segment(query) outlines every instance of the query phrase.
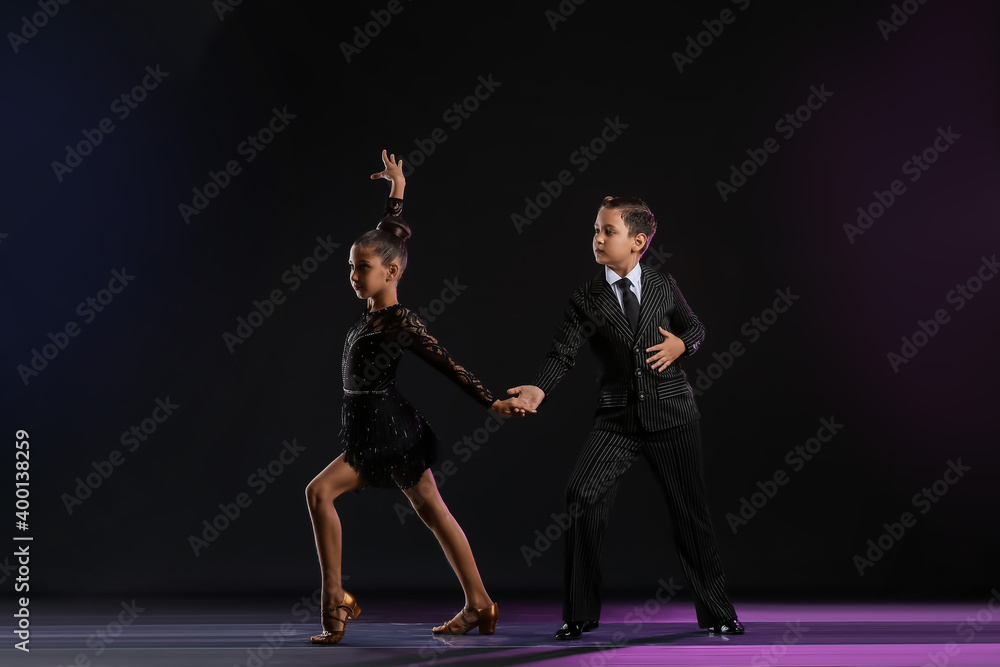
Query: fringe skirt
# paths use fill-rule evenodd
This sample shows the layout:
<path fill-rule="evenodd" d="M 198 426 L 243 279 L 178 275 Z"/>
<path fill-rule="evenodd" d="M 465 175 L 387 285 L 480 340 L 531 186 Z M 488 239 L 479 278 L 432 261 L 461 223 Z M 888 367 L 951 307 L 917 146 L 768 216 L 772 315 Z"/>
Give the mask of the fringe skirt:
<path fill-rule="evenodd" d="M 405 490 L 416 486 L 425 470 L 436 462 L 438 438 L 426 420 L 403 396 L 394 385 L 384 391 L 353 392 L 346 390 L 342 407 L 341 429 L 339 435 L 346 461 L 361 477 L 368 487 Z"/>

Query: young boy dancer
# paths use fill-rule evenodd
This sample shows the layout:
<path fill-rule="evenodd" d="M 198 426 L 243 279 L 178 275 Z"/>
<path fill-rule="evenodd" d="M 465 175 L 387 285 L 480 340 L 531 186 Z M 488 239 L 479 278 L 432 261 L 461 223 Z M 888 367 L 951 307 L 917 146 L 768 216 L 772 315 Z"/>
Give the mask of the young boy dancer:
<path fill-rule="evenodd" d="M 673 276 L 661 274 L 640 261 L 655 232 L 656 221 L 645 203 L 639 198 L 608 197 L 603 200 L 594 225 L 593 251 L 602 271 L 571 295 L 563 320 L 532 384 L 507 390 L 528 401 L 532 413 L 573 366 L 580 347 L 586 339 L 603 364 L 598 403 L 592 428 L 566 488 L 567 508 L 577 508 L 566 535 L 565 552 L 563 626 L 555 633 L 558 639 L 575 639 L 598 626 L 601 608 L 600 553 L 609 514 L 622 475 L 640 455 L 649 462 L 664 492 L 674 525 L 673 538 L 694 599 L 699 626 L 721 634 L 743 634 L 744 630 L 725 591 L 725 579 L 707 506 L 702 476 L 699 414 L 687 377 L 674 361 L 692 356 L 705 337 L 704 327 L 686 304 Z"/>

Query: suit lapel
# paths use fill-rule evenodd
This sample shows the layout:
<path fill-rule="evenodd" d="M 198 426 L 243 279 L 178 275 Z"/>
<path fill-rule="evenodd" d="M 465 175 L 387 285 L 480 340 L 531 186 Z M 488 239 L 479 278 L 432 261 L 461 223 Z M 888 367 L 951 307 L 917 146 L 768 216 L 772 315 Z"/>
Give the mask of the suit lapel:
<path fill-rule="evenodd" d="M 591 291 L 595 294 L 596 302 L 602 311 L 608 314 L 612 325 L 629 344 L 633 344 L 640 339 L 643 332 L 652 327 L 659 314 L 656 306 L 665 304 L 665 288 L 661 275 L 640 262 L 641 269 L 642 291 L 639 319 L 638 332 L 634 335 L 612 286 L 607 282 L 603 270 L 595 277 L 591 284 Z"/>
<path fill-rule="evenodd" d="M 595 297 L 595 303 L 601 311 L 608 315 L 611 325 L 617 330 L 621 337 L 631 343 L 634 337 L 622 308 L 619 304 L 613 288 L 607 281 L 603 270 L 595 277 L 591 284 L 591 290 Z"/>
<path fill-rule="evenodd" d="M 641 280 L 642 298 L 640 304 L 640 312 L 637 338 L 641 338 L 641 333 L 653 327 L 654 322 L 658 320 L 657 304 L 664 304 L 665 290 L 662 279 L 655 271 L 640 263 L 642 269 Z"/>

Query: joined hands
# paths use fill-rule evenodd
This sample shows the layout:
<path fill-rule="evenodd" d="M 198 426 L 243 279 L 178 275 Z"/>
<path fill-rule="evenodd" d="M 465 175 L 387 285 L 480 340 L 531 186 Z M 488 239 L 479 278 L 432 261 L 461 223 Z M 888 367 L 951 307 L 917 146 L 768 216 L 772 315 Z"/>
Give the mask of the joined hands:
<path fill-rule="evenodd" d="M 508 389 L 507 393 L 517 396 L 501 401 L 497 400 L 491 407 L 497 414 L 504 416 L 525 416 L 529 413 L 536 414 L 538 406 L 545 397 L 545 392 L 535 385 L 522 385 Z M 645 360 L 647 364 L 651 364 L 651 369 L 661 372 L 686 351 L 686 344 L 680 339 L 661 326 L 658 329 L 665 342 L 646 348 L 646 352 L 653 352 L 653 355 Z"/>
<path fill-rule="evenodd" d="M 501 401 L 497 401 L 490 407 L 498 414 L 509 417 L 514 416 L 524 417 L 528 413 L 537 413 L 536 408 L 544 398 L 544 392 L 535 385 L 522 385 L 507 390 L 507 394 L 516 394 L 517 396 Z"/>

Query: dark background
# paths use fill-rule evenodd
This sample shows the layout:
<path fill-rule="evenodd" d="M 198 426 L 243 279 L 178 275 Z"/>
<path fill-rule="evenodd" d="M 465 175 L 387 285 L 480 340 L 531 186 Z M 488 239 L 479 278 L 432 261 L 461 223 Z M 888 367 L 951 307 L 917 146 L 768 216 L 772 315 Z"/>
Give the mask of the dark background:
<path fill-rule="evenodd" d="M 608 193 L 645 197 L 660 223 L 652 247 L 706 327 L 706 341 L 684 367 L 692 385 L 735 340 L 746 348 L 699 396 L 706 483 L 730 590 L 737 595 L 976 596 L 995 586 L 996 529 L 998 280 L 989 282 L 959 311 L 945 296 L 1000 250 L 997 226 L 998 10 L 991 2 L 928 2 L 885 40 L 877 23 L 893 14 L 891 3 L 749 3 L 583 3 L 553 30 L 545 13 L 558 5 L 409 3 L 348 63 L 340 48 L 387 3 L 243 3 L 221 16 L 210 1 L 106 3 L 72 0 L 14 52 L 9 35 L 0 50 L 4 87 L 4 214 L 0 224 L 4 366 L 2 404 L 4 498 L 13 511 L 13 434 L 26 428 L 31 440 L 31 530 L 33 538 L 32 593 L 309 592 L 320 580 L 304 488 L 339 452 L 340 362 L 345 332 L 364 309 L 347 282 L 349 244 L 378 220 L 389 184 L 369 181 L 383 147 L 418 166 L 408 178 L 405 215 L 415 231 L 398 299 L 412 308 L 430 305 L 452 279 L 468 287 L 430 323 L 431 332 L 496 394 L 533 378 L 572 291 L 597 273 L 589 244 L 598 203 Z M 541 413 L 500 428 L 465 462 L 449 446 L 484 426 L 491 416 L 420 360 L 403 361 L 399 386 L 437 430 L 456 472 L 443 478 L 442 495 L 468 535 L 489 591 L 532 590 L 558 596 L 562 583 L 562 536 L 528 565 L 523 553 L 564 509 L 563 490 L 596 404 L 597 363 L 586 348 Z M 338 500 L 344 531 L 344 570 L 350 590 L 458 590 L 437 543 L 395 492 L 367 491 Z M 644 463 L 629 471 L 616 501 L 604 551 L 605 590 L 653 592 L 661 578 L 682 581 L 663 499 Z M 288 299 L 231 354 L 221 336 L 279 287 Z M 781 148 L 725 202 L 715 185 L 770 136 Z M 243 170 L 187 225 L 177 208 L 235 158 Z M 900 178 L 907 191 L 853 244 L 842 227 Z M 51 167 L 107 116 L 116 128 L 60 183 Z M 896 373 L 886 358 L 942 307 L 952 318 Z M 566 168 L 575 180 L 520 234 L 510 219 Z M 791 478 L 735 535 L 726 518 L 780 469 Z M 243 491 L 253 503 L 196 556 L 188 540 Z M 918 519 L 861 577 L 853 560 L 907 510 Z M 736 17 L 681 73 L 671 57 L 727 7 Z M 949 127 L 961 137 L 914 183 L 900 167 Z M 275 107 L 295 117 L 250 164 L 238 153 L 238 144 L 267 124 Z M 71 320 L 81 331 L 25 385 L 18 370 Z M 958 460 L 971 468 L 925 515 L 910 500 Z M 824 417 L 844 426 L 799 472 L 785 462 L 786 453 L 815 435 Z M 341 246 L 294 292 L 281 276 L 315 249 L 319 236 Z M 789 139 L 775 130 L 775 121 L 806 102 L 812 85 L 834 93 Z M 119 439 L 167 397 L 179 408 L 131 453 Z M 170 74 L 123 120 L 109 105 L 157 66 Z M 124 268 L 135 279 L 87 324 L 76 308 Z M 306 450 L 258 494 L 247 479 L 293 439 Z M 599 135 L 608 117 L 628 126 L 582 173 L 570 154 Z M 64 499 L 116 449 L 125 461 L 70 513 Z M 742 329 L 786 288 L 800 298 L 754 341 Z M 442 116 L 474 92 L 480 75 L 501 83 L 457 129 Z M 5 2 L 0 29 L 18 33 L 37 3 Z M 430 155 L 411 157 L 439 126 L 448 137 Z M 12 587 L 9 555 L 0 577 Z"/>

